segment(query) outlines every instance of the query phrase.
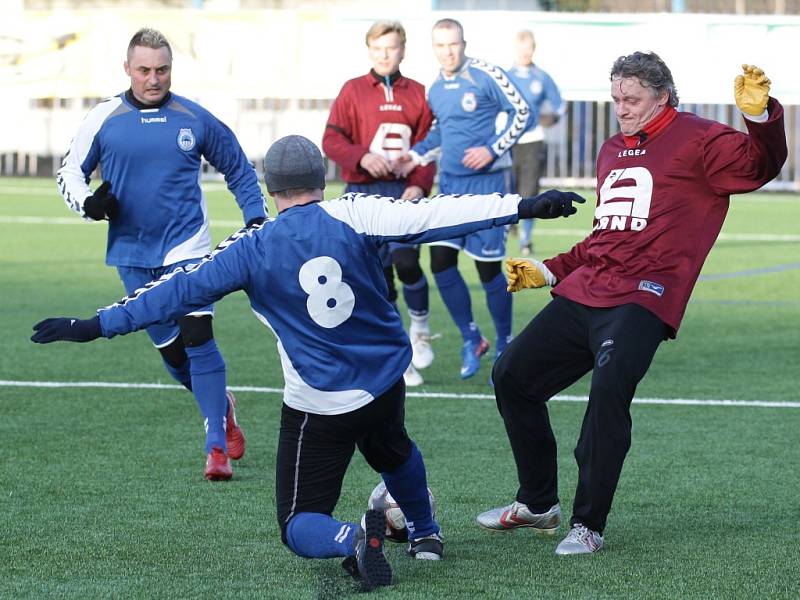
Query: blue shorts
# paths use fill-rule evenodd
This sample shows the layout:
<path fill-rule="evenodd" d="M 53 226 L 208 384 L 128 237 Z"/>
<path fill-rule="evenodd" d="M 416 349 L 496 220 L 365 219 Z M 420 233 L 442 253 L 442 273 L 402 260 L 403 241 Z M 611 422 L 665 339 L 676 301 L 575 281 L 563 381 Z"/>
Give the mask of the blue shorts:
<path fill-rule="evenodd" d="M 363 193 L 373 195 L 377 195 L 399 199 L 402 195 L 407 185 L 404 180 L 395 180 L 393 181 L 377 181 L 370 183 L 348 183 L 345 189 L 345 193 Z M 383 267 L 388 267 L 392 265 L 392 260 L 391 255 L 397 248 L 417 248 L 418 245 L 396 242 L 390 242 L 380 246 L 379 256 Z"/>
<path fill-rule="evenodd" d="M 186 260 L 162 267 L 152 269 L 133 267 L 118 266 L 117 270 L 125 288 L 127 294 L 131 294 L 138 289 L 143 287 L 150 282 L 181 267 L 199 262 L 201 258 Z M 177 321 L 170 321 L 150 326 L 146 330 L 154 345 L 158 348 L 165 347 L 174 341 L 180 333 Z M 212 304 L 188 314 L 195 315 L 214 315 L 214 309 Z"/>
<path fill-rule="evenodd" d="M 501 261 L 505 255 L 505 249 L 508 226 L 499 226 L 491 229 L 481 231 L 464 236 L 430 243 L 431 246 L 445 246 L 464 251 L 468 255 L 476 261 L 490 262 Z M 511 173 L 509 169 L 499 171 L 462 176 L 456 176 L 441 172 L 439 181 L 440 193 L 445 194 L 473 194 L 510 193 L 511 185 Z"/>

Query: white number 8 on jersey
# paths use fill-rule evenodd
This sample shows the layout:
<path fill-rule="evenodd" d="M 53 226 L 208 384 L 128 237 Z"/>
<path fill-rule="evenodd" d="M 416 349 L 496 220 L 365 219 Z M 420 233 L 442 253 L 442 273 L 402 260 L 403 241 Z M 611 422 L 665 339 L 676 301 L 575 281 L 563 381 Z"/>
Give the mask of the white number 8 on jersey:
<path fill-rule="evenodd" d="M 303 290 L 308 294 L 307 307 L 310 316 L 316 323 L 325 328 L 333 328 L 341 324 L 350 317 L 354 309 L 355 297 L 351 287 L 342 281 L 342 270 L 340 265 L 333 257 L 321 256 L 310 260 L 303 264 L 298 274 L 299 282 Z"/>

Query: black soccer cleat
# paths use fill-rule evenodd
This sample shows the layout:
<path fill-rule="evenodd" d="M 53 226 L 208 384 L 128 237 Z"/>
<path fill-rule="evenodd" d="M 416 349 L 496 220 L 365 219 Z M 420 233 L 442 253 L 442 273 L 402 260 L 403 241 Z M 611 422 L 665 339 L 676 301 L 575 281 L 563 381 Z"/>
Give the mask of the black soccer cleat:
<path fill-rule="evenodd" d="M 355 559 L 363 590 L 368 591 L 380 586 L 389 586 L 392 581 L 392 571 L 384 553 L 383 543 L 385 538 L 386 526 L 386 519 L 383 511 L 373 510 L 368 510 L 365 514 L 354 540 Z M 351 569 L 344 564 L 348 562 L 347 558 L 342 566 L 352 574 Z"/>
<path fill-rule="evenodd" d="M 416 559 L 427 560 L 441 560 L 443 557 L 443 541 L 439 533 L 435 533 L 428 536 L 411 540 L 406 551 L 409 556 Z"/>

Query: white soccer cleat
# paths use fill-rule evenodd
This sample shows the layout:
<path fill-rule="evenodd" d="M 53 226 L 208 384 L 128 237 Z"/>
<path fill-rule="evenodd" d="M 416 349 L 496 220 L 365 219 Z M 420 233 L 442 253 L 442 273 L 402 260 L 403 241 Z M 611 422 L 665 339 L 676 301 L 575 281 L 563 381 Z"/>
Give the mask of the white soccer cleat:
<path fill-rule="evenodd" d="M 428 332 L 412 332 L 410 335 L 412 346 L 412 363 L 415 368 L 420 369 L 424 369 L 430 366 L 434 358 L 434 353 L 430 342 L 431 338 Z"/>
<path fill-rule="evenodd" d="M 405 383 L 406 387 L 416 387 L 422 385 L 424 381 L 420 373 L 416 369 L 413 364 L 409 364 L 409 365 L 403 376 Z"/>
<path fill-rule="evenodd" d="M 477 518 L 477 523 L 483 527 L 495 531 L 507 531 L 522 528 L 532 528 L 535 532 L 547 535 L 553 535 L 559 526 L 561 517 L 560 504 L 555 504 L 545 513 L 533 513 L 525 504 L 515 501 L 510 505 L 490 510 L 480 514 Z"/>
<path fill-rule="evenodd" d="M 563 555 L 586 554 L 598 552 L 602 549 L 604 541 L 602 536 L 597 532 L 590 529 L 581 523 L 575 523 L 567 535 L 558 545 L 555 551 L 556 555 Z"/>

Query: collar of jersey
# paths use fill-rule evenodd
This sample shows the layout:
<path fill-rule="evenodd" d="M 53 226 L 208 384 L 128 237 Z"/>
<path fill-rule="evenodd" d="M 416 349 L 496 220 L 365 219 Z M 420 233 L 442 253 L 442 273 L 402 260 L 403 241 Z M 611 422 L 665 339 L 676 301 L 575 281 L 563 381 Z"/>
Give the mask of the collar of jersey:
<path fill-rule="evenodd" d="M 385 83 L 385 77 L 380 75 L 376 73 L 374 69 L 371 69 L 369 74 L 372 76 L 374 85 Z M 399 70 L 389 75 L 389 80 L 391 85 L 395 85 L 395 83 L 403 77 Z"/>
<path fill-rule="evenodd" d="M 147 105 L 137 100 L 130 89 L 124 93 L 126 101 L 132 105 L 137 109 L 142 110 L 151 110 L 160 108 L 168 103 L 171 99 L 171 92 L 167 92 L 165 96 L 159 103 L 151 105 Z"/>
<path fill-rule="evenodd" d="M 313 200 L 303 204 L 296 204 L 288 207 L 284 209 L 277 214 L 281 215 L 285 214 L 289 211 L 296 208 L 306 207 L 313 204 L 319 204 L 323 200 Z"/>
<path fill-rule="evenodd" d="M 463 73 L 467 69 L 469 64 L 471 60 L 470 58 L 465 56 L 464 61 L 462 64 L 452 76 L 445 75 L 444 71 L 440 69 L 440 74 L 443 79 L 449 81 L 453 81 Z"/>
<path fill-rule="evenodd" d="M 634 148 L 641 145 L 647 140 L 658 134 L 668 126 L 677 116 L 677 112 L 675 108 L 671 106 L 666 106 L 658 115 L 645 125 L 645 127 L 634 135 L 628 136 L 623 134 L 624 143 L 627 148 Z"/>

